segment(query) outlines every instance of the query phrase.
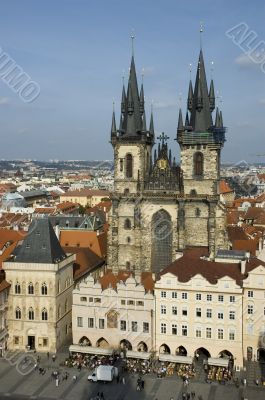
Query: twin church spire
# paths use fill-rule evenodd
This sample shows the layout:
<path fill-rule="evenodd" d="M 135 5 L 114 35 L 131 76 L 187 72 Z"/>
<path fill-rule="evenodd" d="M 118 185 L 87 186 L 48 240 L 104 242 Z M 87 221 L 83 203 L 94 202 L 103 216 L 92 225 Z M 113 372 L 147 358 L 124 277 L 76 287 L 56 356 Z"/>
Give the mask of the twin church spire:
<path fill-rule="evenodd" d="M 120 140 L 125 141 L 141 141 L 154 142 L 154 131 L 153 116 L 151 112 L 151 117 L 149 130 L 147 130 L 144 93 L 143 83 L 141 84 L 140 93 L 138 87 L 134 56 L 132 55 L 127 89 L 126 93 L 124 84 L 123 84 L 121 100 L 121 112 L 119 129 L 116 129 L 115 114 L 113 110 L 111 133 L 111 140 L 113 144 Z"/>

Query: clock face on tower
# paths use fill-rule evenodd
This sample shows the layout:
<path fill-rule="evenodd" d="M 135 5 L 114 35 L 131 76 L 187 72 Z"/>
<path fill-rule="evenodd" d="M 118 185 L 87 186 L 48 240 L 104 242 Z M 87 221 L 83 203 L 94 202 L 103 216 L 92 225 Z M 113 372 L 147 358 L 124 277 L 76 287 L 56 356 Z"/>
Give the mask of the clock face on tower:
<path fill-rule="evenodd" d="M 158 160 L 158 165 L 159 169 L 163 170 L 166 169 L 167 169 L 168 165 L 168 163 L 166 159 L 162 159 Z"/>

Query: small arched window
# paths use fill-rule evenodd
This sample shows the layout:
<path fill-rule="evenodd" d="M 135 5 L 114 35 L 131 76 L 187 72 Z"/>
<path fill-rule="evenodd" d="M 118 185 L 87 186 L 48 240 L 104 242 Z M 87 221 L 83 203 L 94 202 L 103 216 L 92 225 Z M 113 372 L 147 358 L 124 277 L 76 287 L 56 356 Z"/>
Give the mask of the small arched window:
<path fill-rule="evenodd" d="M 41 294 L 43 295 L 47 295 L 47 287 L 46 283 L 43 283 L 41 289 Z"/>
<path fill-rule="evenodd" d="M 15 318 L 17 319 L 21 319 L 21 310 L 18 306 L 15 311 Z"/>
<path fill-rule="evenodd" d="M 133 174 L 133 158 L 131 154 L 127 154 L 126 157 L 126 177 L 128 178 L 132 178 Z"/>
<path fill-rule="evenodd" d="M 130 269 L 131 265 L 129 261 L 127 261 L 126 264 L 126 269 Z"/>
<path fill-rule="evenodd" d="M 203 158 L 203 154 L 200 152 L 196 152 L 194 155 L 194 175 L 197 176 L 202 176 L 203 174 L 203 162 L 204 162 Z"/>
<path fill-rule="evenodd" d="M 42 315 L 41 313 L 42 317 L 43 322 L 44 321 L 47 321 L 48 319 L 48 313 L 45 307 L 42 311 Z"/>
<path fill-rule="evenodd" d="M 131 229 L 131 223 L 130 219 L 126 218 L 124 222 L 124 229 Z"/>
<path fill-rule="evenodd" d="M 15 285 L 15 294 L 21 294 L 21 287 L 19 283 L 17 282 Z"/>
<path fill-rule="evenodd" d="M 127 243 L 130 243 L 131 242 L 131 238 L 129 237 L 127 237 Z"/>
<path fill-rule="evenodd" d="M 34 294 L 34 287 L 31 281 L 28 286 L 28 294 Z"/>
<path fill-rule="evenodd" d="M 28 313 L 28 319 L 30 320 L 34 320 L 34 311 L 32 307 L 30 307 Z"/>

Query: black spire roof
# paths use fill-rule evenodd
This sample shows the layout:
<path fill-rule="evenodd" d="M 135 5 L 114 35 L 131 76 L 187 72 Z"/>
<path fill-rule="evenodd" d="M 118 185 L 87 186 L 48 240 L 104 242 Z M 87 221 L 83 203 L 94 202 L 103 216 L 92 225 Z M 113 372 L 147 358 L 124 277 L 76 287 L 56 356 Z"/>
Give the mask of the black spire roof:
<path fill-rule="evenodd" d="M 179 111 L 178 126 L 177 131 L 180 132 L 184 131 L 184 127 L 183 122 L 182 112 L 180 108 Z"/>
<path fill-rule="evenodd" d="M 193 95 L 192 107 L 191 112 L 190 123 L 192 127 L 194 132 L 207 132 L 212 126 L 212 120 L 210 103 L 208 93 L 207 83 L 205 70 L 202 50 L 200 50 L 199 58 L 196 77 L 195 85 Z M 190 102 L 190 90 L 189 88 L 188 104 L 189 110 L 191 105 Z"/>
<path fill-rule="evenodd" d="M 22 244 L 16 249 L 15 253 L 15 257 L 14 261 L 24 263 L 42 263 L 51 264 L 59 262 L 66 258 L 66 255 L 63 250 L 59 242 L 52 226 L 50 222 L 46 217 L 41 219 L 37 219 L 32 222 L 29 228 L 29 232 Z"/>

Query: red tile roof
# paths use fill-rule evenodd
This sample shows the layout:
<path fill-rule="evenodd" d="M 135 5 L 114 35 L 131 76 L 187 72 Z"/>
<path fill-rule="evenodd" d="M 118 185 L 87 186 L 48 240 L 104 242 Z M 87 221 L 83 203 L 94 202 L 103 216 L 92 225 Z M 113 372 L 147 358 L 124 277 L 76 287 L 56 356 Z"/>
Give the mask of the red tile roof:
<path fill-rule="evenodd" d="M 75 280 L 79 279 L 87 273 L 90 272 L 98 267 L 102 266 L 105 262 L 101 257 L 97 256 L 94 252 L 87 248 L 73 247 L 66 246 L 62 249 L 67 253 L 72 254 L 76 254 L 76 260 L 74 264 L 74 278 Z"/>
<path fill-rule="evenodd" d="M 163 270 L 160 274 L 161 276 L 167 273 L 171 273 L 176 276 L 180 282 L 188 282 L 192 278 L 198 274 L 202 275 L 209 283 L 216 284 L 219 279 L 227 276 L 235 280 L 238 285 L 242 285 L 242 280 L 246 277 L 241 272 L 240 263 L 231 263 L 208 261 L 200 257 L 206 256 L 209 250 L 205 248 L 194 248 L 185 250 L 183 257 L 182 257 L 175 261 Z M 249 262 L 246 263 L 246 274 L 261 264 L 265 269 L 265 262 L 262 261 L 254 257 L 251 257 Z"/>
<path fill-rule="evenodd" d="M 117 276 L 110 270 L 108 270 L 99 280 L 103 290 L 107 289 L 109 287 L 113 287 L 111 288 L 116 289 L 117 285 L 117 283 L 121 281 L 124 282 L 131 276 L 135 276 L 132 272 L 124 270 L 118 272 Z M 146 291 L 153 291 L 154 285 L 154 281 L 151 272 L 143 272 L 141 275 L 141 282 L 144 287 Z"/>
<path fill-rule="evenodd" d="M 0 292 L 1 292 L 11 287 L 11 285 L 4 279 L 0 284 Z"/>
<path fill-rule="evenodd" d="M 219 183 L 219 188 L 220 194 L 222 194 L 233 193 L 234 191 L 235 190 L 231 189 L 227 182 L 225 180 L 221 180 Z"/>

